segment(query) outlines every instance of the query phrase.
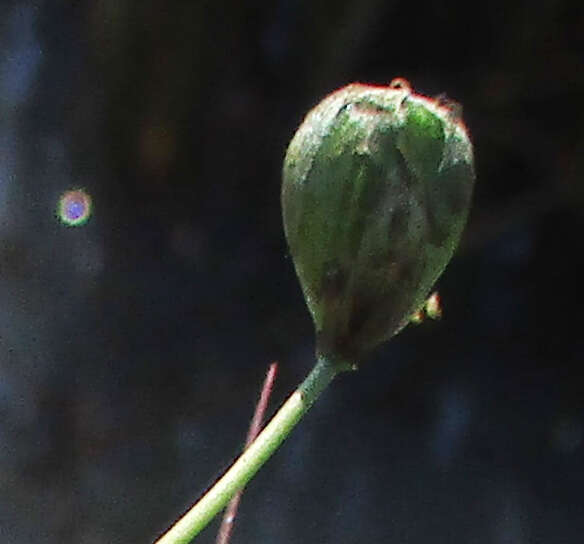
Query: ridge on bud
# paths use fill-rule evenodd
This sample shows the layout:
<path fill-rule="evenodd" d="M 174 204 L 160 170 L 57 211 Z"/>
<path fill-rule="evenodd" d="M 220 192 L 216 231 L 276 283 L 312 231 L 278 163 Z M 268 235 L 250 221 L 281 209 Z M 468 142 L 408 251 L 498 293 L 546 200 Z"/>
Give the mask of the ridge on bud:
<path fill-rule="evenodd" d="M 359 363 L 376 347 L 400 331 L 408 322 L 411 315 L 421 308 L 433 285 L 449 261 L 458 243 L 468 214 L 475 176 L 472 146 L 463 122 L 442 99 L 432 99 L 413 93 L 407 81 L 395 79 L 388 87 L 351 84 L 331 94 L 309 112 L 288 146 L 283 168 L 282 201 L 284 229 L 299 280 L 316 329 L 318 354 L 349 364 Z"/>

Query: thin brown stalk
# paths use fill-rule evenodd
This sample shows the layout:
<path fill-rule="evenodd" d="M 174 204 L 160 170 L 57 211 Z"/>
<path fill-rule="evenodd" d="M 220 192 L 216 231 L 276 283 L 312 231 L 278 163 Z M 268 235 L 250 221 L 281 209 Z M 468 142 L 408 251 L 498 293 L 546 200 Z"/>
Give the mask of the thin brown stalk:
<path fill-rule="evenodd" d="M 245 448 L 247 448 L 255 439 L 261 430 L 270 395 L 272 391 L 277 369 L 277 363 L 273 362 L 270 366 L 267 372 L 262 388 L 259 401 L 256 406 L 253 418 L 250 424 L 246 441 Z M 216 544 L 228 544 L 233 530 L 235 519 L 243 491 L 243 489 L 236 493 L 227 506 L 216 540 Z"/>

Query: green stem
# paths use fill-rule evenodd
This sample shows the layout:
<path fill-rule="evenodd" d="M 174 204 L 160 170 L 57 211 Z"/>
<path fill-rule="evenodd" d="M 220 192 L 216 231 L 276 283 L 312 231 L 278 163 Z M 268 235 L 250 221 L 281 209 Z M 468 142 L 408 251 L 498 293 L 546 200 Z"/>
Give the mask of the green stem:
<path fill-rule="evenodd" d="M 278 448 L 322 392 L 339 372 L 346 370 L 350 367 L 320 356 L 315 366 L 303 382 L 282 406 L 252 444 L 248 447 L 227 471 L 182 518 L 177 521 L 155 544 L 188 544 L 209 523 L 216 514 L 224 508 L 234 494 L 248 483 L 262 466 Z"/>

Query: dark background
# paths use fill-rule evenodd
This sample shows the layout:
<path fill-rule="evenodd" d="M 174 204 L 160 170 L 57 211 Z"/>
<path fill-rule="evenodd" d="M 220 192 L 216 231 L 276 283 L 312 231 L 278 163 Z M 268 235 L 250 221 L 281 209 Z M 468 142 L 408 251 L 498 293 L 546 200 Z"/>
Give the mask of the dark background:
<path fill-rule="evenodd" d="M 273 359 L 281 362 L 271 409 L 275 409 L 312 366 L 313 332 L 283 237 L 279 198 L 281 165 L 286 146 L 305 113 L 326 94 L 351 81 L 383 83 L 402 75 L 421 93 L 447 95 L 461 102 L 476 150 L 477 183 L 472 213 L 462 245 L 438 286 L 445 304 L 444 320 L 405 330 L 354 374 L 341 377 L 246 490 L 232 544 L 243 543 L 579 543 L 584 533 L 584 406 L 579 255 L 582 251 L 584 152 L 584 3 L 577 1 L 459 3 L 371 0 L 175 1 L 160 0 L 20 1 L 0 2 L 0 540 L 4 543 L 150 543 L 220 474 L 241 447 L 266 368 Z M 95 202 L 91 219 L 82 227 L 66 228 L 53 215 L 61 193 L 83 186 Z M 196 542 L 214 542 L 215 523 Z"/>

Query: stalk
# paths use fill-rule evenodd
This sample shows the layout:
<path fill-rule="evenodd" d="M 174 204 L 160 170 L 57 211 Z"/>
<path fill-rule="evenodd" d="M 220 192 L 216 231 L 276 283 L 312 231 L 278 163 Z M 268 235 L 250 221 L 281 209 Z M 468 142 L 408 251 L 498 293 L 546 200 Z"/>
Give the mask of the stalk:
<path fill-rule="evenodd" d="M 306 378 L 286 401 L 259 435 L 226 472 L 155 544 L 186 544 L 192 541 L 227 504 L 233 496 L 249 482 L 261 467 L 274 453 L 309 409 L 322 392 L 341 371 L 350 369 L 350 365 L 342 364 L 320 356 L 315 366 Z"/>

